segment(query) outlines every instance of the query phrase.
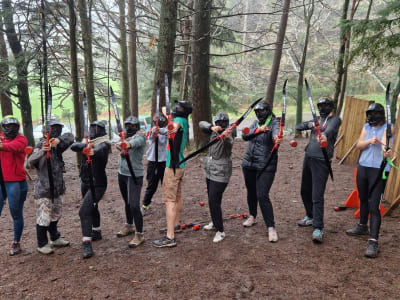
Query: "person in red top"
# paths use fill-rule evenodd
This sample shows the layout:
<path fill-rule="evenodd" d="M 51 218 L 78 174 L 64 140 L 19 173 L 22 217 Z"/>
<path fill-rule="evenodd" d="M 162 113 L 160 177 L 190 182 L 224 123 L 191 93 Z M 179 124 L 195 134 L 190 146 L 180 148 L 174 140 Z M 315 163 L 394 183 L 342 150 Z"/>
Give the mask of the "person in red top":
<path fill-rule="evenodd" d="M 27 144 L 27 139 L 18 133 L 20 126 L 19 121 L 13 116 L 5 116 L 1 122 L 2 133 L 0 135 L 0 157 L 1 171 L 5 182 L 0 184 L 0 216 L 7 197 L 9 202 L 10 212 L 13 219 L 14 234 L 14 238 L 9 255 L 15 255 L 21 253 L 20 241 L 24 225 L 23 208 L 27 193 L 28 188 L 26 180 L 26 174 L 24 166 L 25 158 L 25 151 Z M 5 187 L 5 191 L 3 191 L 3 187 Z"/>

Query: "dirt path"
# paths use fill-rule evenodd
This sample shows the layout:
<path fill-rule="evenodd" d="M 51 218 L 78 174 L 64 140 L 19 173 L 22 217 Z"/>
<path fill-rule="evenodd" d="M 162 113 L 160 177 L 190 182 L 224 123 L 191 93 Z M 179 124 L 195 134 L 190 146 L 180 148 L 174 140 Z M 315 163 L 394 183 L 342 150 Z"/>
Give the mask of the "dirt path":
<path fill-rule="evenodd" d="M 59 229 L 65 237 L 71 241 L 71 247 L 56 250 L 55 254 L 47 257 L 36 253 L 35 212 L 32 196 L 32 182 L 25 208 L 25 228 L 22 241 L 23 253 L 15 258 L 7 255 L 12 235 L 12 225 L 7 204 L 0 219 L 0 299 L 230 299 L 234 298 L 267 299 L 399 299 L 400 287 L 398 283 L 400 254 L 399 246 L 399 214 L 383 219 L 380 242 L 381 252 L 378 259 L 370 260 L 363 257 L 367 239 L 352 238 L 345 235 L 344 231 L 355 224 L 352 210 L 334 213 L 333 206 L 344 201 L 353 188 L 353 167 L 333 165 L 335 182 L 328 182 L 326 195 L 325 220 L 325 242 L 321 245 L 314 245 L 311 241 L 312 228 L 299 228 L 295 223 L 305 215 L 299 193 L 303 151 L 306 141 L 301 139 L 296 149 L 288 147 L 287 140 L 280 150 L 279 167 L 271 193 L 280 241 L 275 244 L 269 244 L 265 226 L 260 217 L 256 226 L 246 229 L 241 225 L 242 220 L 230 220 L 225 223 L 227 238 L 220 244 L 212 244 L 213 233 L 188 230 L 177 236 L 178 247 L 170 249 L 157 249 L 152 247 L 150 241 L 160 237 L 159 228 L 165 227 L 164 208 L 161 202 L 161 193 L 157 192 L 151 208 L 151 214 L 145 217 L 144 224 L 146 243 L 137 249 L 128 249 L 129 237 L 119 239 L 114 236 L 124 221 L 123 201 L 120 196 L 117 181 L 117 153 L 113 153 L 107 171 L 110 180 L 106 196 L 101 202 L 103 240 L 94 243 L 95 256 L 87 261 L 81 258 L 81 234 L 78 212 L 80 201 L 79 180 L 74 163 L 75 157 L 69 150 L 65 156 L 68 171 L 65 175 L 67 187 L 64 212 Z M 183 222 L 209 221 L 208 204 L 201 208 L 199 201 L 207 202 L 204 175 L 198 158 L 189 162 L 185 176 Z M 223 211 L 225 216 L 247 213 L 246 193 L 240 166 L 241 158 L 247 145 L 239 140 L 234 147 L 234 172 L 223 199 Z"/>

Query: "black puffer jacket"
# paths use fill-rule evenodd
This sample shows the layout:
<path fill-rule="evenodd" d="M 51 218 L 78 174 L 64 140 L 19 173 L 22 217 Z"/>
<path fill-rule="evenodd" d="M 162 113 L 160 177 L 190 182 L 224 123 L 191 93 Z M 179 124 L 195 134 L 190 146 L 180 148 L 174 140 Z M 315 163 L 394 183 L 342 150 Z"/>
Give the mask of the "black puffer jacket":
<path fill-rule="evenodd" d="M 48 172 L 46 154 L 42 149 L 43 143 L 47 142 L 45 139 L 41 139 L 35 147 L 34 151 L 28 160 L 28 165 L 37 169 L 37 179 L 34 186 L 34 199 L 45 198 L 50 198 L 50 189 Z M 66 189 L 63 177 L 64 162 L 63 159 L 62 154 L 73 142 L 74 138 L 71 133 L 66 133 L 56 138 L 60 139 L 60 143 L 55 148 L 51 148 L 50 155 L 51 153 L 51 163 L 54 187 L 54 198 L 64 194 Z"/>
<path fill-rule="evenodd" d="M 111 147 L 110 142 L 102 142 L 93 148 L 95 154 L 91 157 L 92 163 L 93 176 L 94 182 L 94 186 L 101 187 L 107 187 L 107 176 L 105 170 L 108 161 L 108 157 Z M 89 185 L 89 181 L 90 175 L 89 170 L 86 166 L 87 156 L 82 154 L 82 159 L 80 171 L 80 176 L 81 180 L 84 184 Z M 71 150 L 75 152 L 81 152 L 86 147 L 85 143 L 76 142 L 71 146 Z"/>
<path fill-rule="evenodd" d="M 249 169 L 262 170 L 267 162 L 269 156 L 274 145 L 273 137 L 279 134 L 279 126 L 280 124 L 278 119 L 272 118 L 268 126 L 270 130 L 266 132 L 257 134 L 254 133 L 258 126 L 258 120 L 255 120 L 249 128 L 250 130 L 249 134 L 241 134 L 244 141 L 249 141 L 247 149 L 242 162 L 242 167 Z M 265 171 L 268 172 L 276 172 L 277 167 L 278 155 L 274 155 L 274 157 Z"/>

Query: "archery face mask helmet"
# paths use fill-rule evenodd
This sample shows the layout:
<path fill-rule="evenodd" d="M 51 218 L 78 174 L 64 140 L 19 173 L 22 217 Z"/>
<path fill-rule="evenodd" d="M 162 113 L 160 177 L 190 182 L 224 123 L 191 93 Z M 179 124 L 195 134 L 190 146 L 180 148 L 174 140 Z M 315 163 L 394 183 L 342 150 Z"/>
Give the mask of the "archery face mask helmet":
<path fill-rule="evenodd" d="M 129 116 L 124 122 L 125 130 L 126 128 L 127 137 L 130 137 L 136 134 L 136 132 L 140 129 L 140 125 L 138 120 L 137 118 L 133 116 Z"/>
<path fill-rule="evenodd" d="M 104 136 L 107 134 L 106 130 L 106 126 L 104 122 L 102 121 L 94 121 L 94 122 L 90 124 L 89 132 L 91 141 L 92 140 L 95 139 L 99 137 Z"/>
<path fill-rule="evenodd" d="M 161 129 L 162 128 L 166 126 L 167 126 L 167 120 L 163 114 L 162 114 L 158 117 L 158 125 Z M 158 115 L 154 116 L 153 121 L 154 125 L 156 125 L 157 123 L 157 116 Z"/>
<path fill-rule="evenodd" d="M 366 111 L 366 115 L 367 121 L 369 125 L 374 127 L 375 126 L 381 125 L 386 122 L 385 114 L 385 110 L 383 106 L 378 103 L 374 103 L 370 105 Z"/>
<path fill-rule="evenodd" d="M 186 101 L 175 101 L 175 107 L 172 113 L 173 117 L 179 117 L 188 118 L 188 117 L 192 112 L 192 105 L 190 102 Z"/>
<path fill-rule="evenodd" d="M 227 113 L 223 112 L 218 112 L 215 117 L 214 119 L 214 123 L 216 126 L 220 126 L 223 130 L 224 129 L 228 128 L 229 124 L 229 117 Z"/>
<path fill-rule="evenodd" d="M 325 118 L 332 112 L 334 105 L 333 101 L 328 97 L 324 97 L 320 98 L 317 104 L 317 107 L 321 118 Z"/>
<path fill-rule="evenodd" d="M 63 130 L 64 125 L 57 121 L 53 120 L 52 120 L 48 122 L 48 126 L 49 125 L 51 130 L 50 133 L 50 138 L 55 138 L 59 137 L 62 133 L 62 128 Z"/>
<path fill-rule="evenodd" d="M 268 104 L 263 102 L 264 103 L 259 103 L 255 106 L 254 110 L 257 118 L 260 124 L 264 125 L 264 124 L 269 116 L 272 114 L 272 111 L 269 105 Z"/>
<path fill-rule="evenodd" d="M 2 130 L 7 139 L 14 139 L 18 134 L 18 133 L 20 126 L 19 122 L 15 117 L 10 115 L 10 116 L 5 116 L 1 122 L 1 124 Z"/>

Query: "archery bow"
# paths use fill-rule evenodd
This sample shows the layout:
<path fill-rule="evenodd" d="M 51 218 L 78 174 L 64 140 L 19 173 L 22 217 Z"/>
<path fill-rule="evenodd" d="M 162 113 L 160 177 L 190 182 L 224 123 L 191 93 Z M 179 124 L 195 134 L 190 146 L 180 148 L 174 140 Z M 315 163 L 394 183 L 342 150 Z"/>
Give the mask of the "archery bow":
<path fill-rule="evenodd" d="M 52 104 L 52 90 L 50 85 L 49 83 L 48 103 L 47 107 L 46 124 L 46 147 L 50 147 L 49 151 L 46 152 L 46 161 L 48 173 L 49 184 L 50 192 L 50 197 L 53 204 L 54 202 L 54 180 L 52 171 L 51 158 L 51 147 L 50 142 L 51 127 L 49 124 L 50 120 L 51 122 Z"/>
<path fill-rule="evenodd" d="M 312 113 L 314 125 L 317 131 L 319 141 L 321 138 L 320 124 L 316 114 L 316 112 L 312 97 L 310 88 L 308 84 L 307 79 L 305 79 L 306 88 L 309 102 Z M 327 148 L 327 142 L 322 142 L 321 144 L 321 148 L 324 158 L 326 165 L 328 168 L 331 179 L 334 180 L 333 175 L 333 173 L 330 161 L 328 156 L 326 146 Z"/>
<path fill-rule="evenodd" d="M 391 122 L 391 112 L 390 91 L 390 83 L 391 85 L 390 81 L 386 89 L 386 107 L 387 119 L 386 138 L 386 142 L 385 149 L 387 152 L 390 148 L 390 138 L 392 137 Z M 381 179 L 382 177 L 387 164 L 388 159 L 384 157 L 381 163 L 381 164 L 378 175 L 370 189 L 370 193 L 373 193 L 372 192 Z"/>
<path fill-rule="evenodd" d="M 209 143 L 197 150 L 193 152 L 186 157 L 177 164 L 179 165 L 190 159 L 194 157 L 208 148 L 224 138 L 225 136 L 224 132 L 218 136 L 214 137 Z M 253 103 L 250 106 L 244 114 L 229 127 L 230 130 L 232 130 L 238 126 L 250 113 L 252 110 L 263 98 L 259 98 Z"/>
<path fill-rule="evenodd" d="M 174 127 L 173 123 L 171 119 L 171 111 L 169 94 L 168 77 L 167 73 L 165 73 L 164 76 L 165 93 L 166 109 L 168 120 L 168 127 L 167 127 L 169 131 L 174 129 Z M 168 145 L 170 152 L 171 161 L 170 163 L 173 169 L 174 175 L 176 172 L 176 166 L 180 165 L 180 163 L 177 165 L 175 164 L 174 149 L 174 142 L 175 134 L 171 134 L 168 138 Z"/>
<path fill-rule="evenodd" d="M 279 140 L 283 137 L 283 129 L 285 125 L 286 107 L 286 85 L 288 80 L 286 79 L 283 86 L 282 94 L 283 102 L 282 111 L 282 115 L 280 121 L 280 127 L 278 135 Z M 262 170 L 258 173 L 257 177 L 261 177 L 260 176 L 266 169 L 272 160 L 275 152 L 276 154 L 279 148 L 279 144 L 277 143 L 276 142 L 272 149 L 267 161 Z"/>
<path fill-rule="evenodd" d="M 159 82 L 157 82 L 157 89 L 156 106 L 156 127 L 158 133 L 159 125 L 159 107 L 160 91 Z M 156 164 L 158 161 L 158 157 L 159 139 L 158 134 L 157 132 L 154 136 L 155 140 L 155 158 Z M 157 168 L 156 169 L 157 171 Z"/>
<path fill-rule="evenodd" d="M 126 161 L 128 166 L 129 171 L 133 180 L 136 185 L 137 183 L 136 177 L 131 163 L 131 162 L 129 154 L 124 141 L 124 133 L 121 124 L 118 111 L 117 102 L 112 88 L 110 85 L 110 90 L 112 98 L 112 101 L 114 112 L 115 117 L 117 125 L 117 129 L 120 136 L 121 142 L 121 146 L 123 150 L 123 157 Z"/>
<path fill-rule="evenodd" d="M 83 102 L 84 124 L 84 137 L 86 140 L 86 146 L 83 150 L 83 154 L 85 154 L 87 158 L 86 163 L 86 167 L 89 173 L 89 185 L 92 196 L 94 206 L 98 205 L 97 204 L 95 193 L 95 190 L 93 176 L 93 161 L 91 160 L 90 153 L 91 148 L 89 146 L 89 132 L 88 127 L 89 129 L 87 101 L 86 94 L 84 91 L 83 98 Z"/>

